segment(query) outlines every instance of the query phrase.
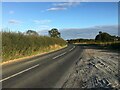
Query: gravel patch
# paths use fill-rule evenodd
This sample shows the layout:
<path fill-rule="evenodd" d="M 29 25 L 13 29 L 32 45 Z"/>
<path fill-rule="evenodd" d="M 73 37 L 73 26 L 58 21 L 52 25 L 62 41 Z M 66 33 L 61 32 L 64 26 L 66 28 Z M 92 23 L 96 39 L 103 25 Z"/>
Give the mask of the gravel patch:
<path fill-rule="evenodd" d="M 76 62 L 72 70 L 72 71 L 69 76 L 65 83 L 64 82 L 63 88 L 113 88 L 120 89 L 120 86 L 118 81 L 120 76 L 119 74 L 118 76 L 118 53 L 112 52 L 108 52 L 104 50 L 96 49 L 92 49 L 86 48 L 83 52 L 80 59 Z"/>

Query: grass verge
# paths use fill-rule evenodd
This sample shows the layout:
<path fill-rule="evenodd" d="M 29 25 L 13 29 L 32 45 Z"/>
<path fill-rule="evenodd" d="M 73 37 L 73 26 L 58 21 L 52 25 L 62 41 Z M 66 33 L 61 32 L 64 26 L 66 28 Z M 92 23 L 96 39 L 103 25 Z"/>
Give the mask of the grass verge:
<path fill-rule="evenodd" d="M 76 44 L 87 45 L 91 45 L 99 47 L 102 49 L 106 49 L 113 50 L 120 51 L 120 41 L 115 41 L 117 42 L 93 42 L 89 43 L 91 42 L 79 43 L 74 43 Z"/>
<path fill-rule="evenodd" d="M 43 53 L 48 52 L 59 49 L 65 46 L 66 45 L 66 41 L 60 38 L 53 38 L 46 36 L 41 36 L 29 35 L 25 35 L 20 33 L 8 32 L 2 32 L 2 58 L 3 58 L 2 62 L 4 62 L 20 58 L 34 55 L 38 54 L 42 54 Z"/>

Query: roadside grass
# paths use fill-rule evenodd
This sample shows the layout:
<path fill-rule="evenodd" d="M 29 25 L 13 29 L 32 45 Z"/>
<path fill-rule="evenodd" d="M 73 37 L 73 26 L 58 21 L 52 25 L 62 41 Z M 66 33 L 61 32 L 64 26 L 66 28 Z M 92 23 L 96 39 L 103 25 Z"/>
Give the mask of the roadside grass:
<path fill-rule="evenodd" d="M 94 45 L 100 47 L 102 50 L 102 48 L 105 49 L 109 49 L 113 50 L 111 49 L 115 50 L 120 51 L 120 46 L 119 48 L 120 44 L 120 41 L 116 41 L 112 42 L 94 42 L 89 44 Z"/>
<path fill-rule="evenodd" d="M 120 42 L 105 42 L 107 43 L 103 43 L 97 44 L 100 46 L 106 49 L 108 49 L 120 51 Z"/>
<path fill-rule="evenodd" d="M 2 32 L 2 58 L 3 58 L 2 62 L 5 62 L 6 61 L 20 58 L 33 55 L 37 54 L 41 54 L 42 53 L 47 52 L 58 49 L 65 46 L 66 45 L 66 41 L 60 38 L 53 38 L 46 36 L 41 36 L 29 35 L 25 35 L 21 33 L 9 32 Z"/>
<path fill-rule="evenodd" d="M 102 50 L 102 48 L 105 49 L 115 50 L 120 51 L 120 41 L 117 41 L 113 42 L 88 42 L 76 43 L 74 44 L 79 44 L 83 45 L 81 44 L 86 45 L 92 45 L 100 47 Z"/>

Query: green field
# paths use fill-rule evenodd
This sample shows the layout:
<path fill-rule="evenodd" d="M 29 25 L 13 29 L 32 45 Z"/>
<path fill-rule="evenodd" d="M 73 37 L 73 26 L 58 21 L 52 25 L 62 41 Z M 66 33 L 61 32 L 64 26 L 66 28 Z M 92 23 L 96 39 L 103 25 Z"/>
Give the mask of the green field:
<path fill-rule="evenodd" d="M 102 48 L 105 49 L 109 49 L 113 50 L 120 51 L 120 41 L 110 42 L 99 42 L 91 41 L 93 42 L 87 41 L 89 42 L 84 42 L 74 43 L 76 44 L 87 45 L 91 45 L 100 47 L 102 50 Z"/>
<path fill-rule="evenodd" d="M 38 54 L 51 51 L 52 50 L 58 49 L 66 45 L 66 41 L 60 38 L 53 38 L 46 36 L 41 36 L 29 35 L 25 35 L 21 33 L 9 32 L 2 32 L 2 53 L 3 51 L 2 56 L 3 60 L 2 62 L 10 60 L 19 58 L 32 55 Z"/>
<path fill-rule="evenodd" d="M 104 48 L 109 49 L 120 51 L 120 41 L 116 41 L 118 42 L 100 42 L 96 44 Z"/>

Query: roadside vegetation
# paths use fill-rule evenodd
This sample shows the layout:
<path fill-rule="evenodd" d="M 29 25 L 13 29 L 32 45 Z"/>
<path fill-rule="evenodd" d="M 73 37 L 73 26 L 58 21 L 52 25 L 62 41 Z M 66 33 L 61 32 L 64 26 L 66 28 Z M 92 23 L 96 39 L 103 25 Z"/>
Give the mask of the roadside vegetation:
<path fill-rule="evenodd" d="M 20 33 L 10 32 L 2 32 L 2 47 L 3 55 L 2 53 L 3 60 L 2 62 L 10 60 L 17 59 L 22 57 L 34 55 L 39 54 L 46 52 L 51 52 L 49 51 L 60 49 L 60 48 L 65 46 L 66 45 L 66 41 L 59 37 L 59 38 L 52 37 L 46 36 L 40 36 L 37 32 L 30 30 L 29 30 L 25 33 L 24 34 L 19 32 Z"/>
<path fill-rule="evenodd" d="M 81 39 L 83 38 L 77 39 L 71 39 L 66 41 L 69 43 L 80 44 L 93 45 L 98 46 L 105 49 L 111 49 L 120 51 L 120 46 L 119 48 L 120 44 L 120 37 L 116 36 L 113 36 L 105 32 L 101 32 L 101 30 L 98 35 L 96 35 L 95 39 Z"/>

